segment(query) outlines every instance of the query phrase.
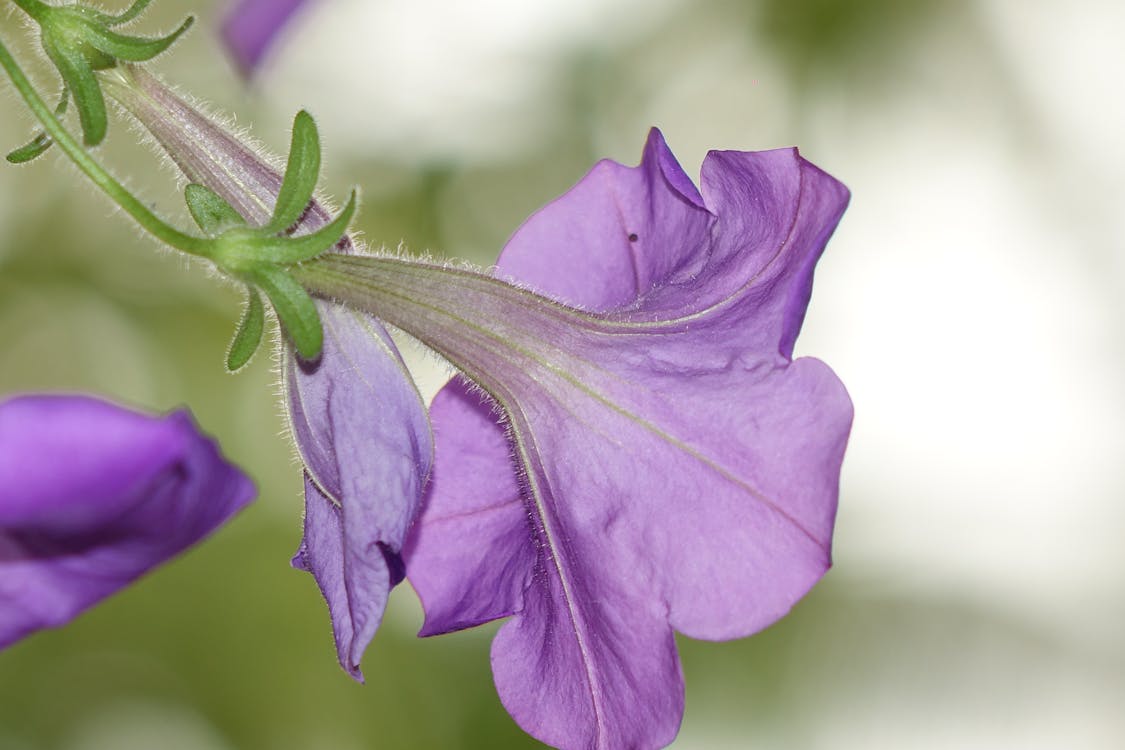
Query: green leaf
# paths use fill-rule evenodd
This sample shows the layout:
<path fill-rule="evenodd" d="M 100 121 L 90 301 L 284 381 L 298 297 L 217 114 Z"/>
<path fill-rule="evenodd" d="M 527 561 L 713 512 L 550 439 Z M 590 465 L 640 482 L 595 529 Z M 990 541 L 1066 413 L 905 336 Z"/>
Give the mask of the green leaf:
<path fill-rule="evenodd" d="M 127 36 L 92 25 L 87 27 L 85 40 L 91 47 L 117 59 L 133 62 L 143 62 L 151 59 L 165 50 L 193 25 L 195 19 L 189 16 L 180 27 L 168 35 L 157 39 Z"/>
<path fill-rule="evenodd" d="M 13 150 L 6 155 L 6 160 L 13 164 L 21 164 L 31 161 L 44 153 L 52 145 L 53 141 L 46 133 L 40 132 L 29 142 L 23 146 Z"/>
<path fill-rule="evenodd" d="M 283 265 L 302 262 L 317 256 L 333 247 L 344 235 L 356 210 L 357 192 L 353 189 L 346 207 L 332 222 L 312 233 L 295 237 L 266 237 L 254 243 L 254 259 L 271 262 Z"/>
<path fill-rule="evenodd" d="M 290 149 L 285 173 L 272 218 L 265 228 L 267 233 L 276 234 L 286 231 L 301 218 L 309 204 L 319 176 L 321 156 L 318 132 L 314 119 L 303 109 L 294 117 Z"/>
<path fill-rule="evenodd" d="M 323 343 L 323 330 L 315 304 L 304 288 L 299 284 L 283 269 L 267 266 L 255 270 L 249 274 L 250 280 L 257 284 L 270 300 L 278 319 L 298 354 L 303 360 L 315 360 L 320 354 Z"/>
<path fill-rule="evenodd" d="M 27 144 L 8 153 L 6 157 L 7 161 L 14 164 L 26 163 L 38 157 L 52 145 L 53 141 L 46 133 L 41 131 Z M 60 100 L 54 111 L 56 118 L 64 117 L 69 100 L 68 89 L 64 87 L 61 93 Z"/>
<path fill-rule="evenodd" d="M 124 25 L 137 18 L 151 4 L 152 0 L 136 0 L 128 9 L 117 15 L 101 14 L 103 17 L 103 22 L 110 26 Z"/>
<path fill-rule="evenodd" d="M 262 338 L 264 327 L 264 307 L 260 295 L 257 290 L 252 287 L 247 287 L 247 303 L 239 326 L 228 350 L 226 366 L 229 372 L 236 372 L 246 365 L 259 347 Z"/>
<path fill-rule="evenodd" d="M 244 218 L 220 196 L 212 190 L 202 185 L 193 183 L 186 186 L 185 191 L 185 198 L 189 211 L 199 227 L 210 236 L 217 236 L 229 228 L 246 225 Z"/>
<path fill-rule="evenodd" d="M 60 45 L 53 37 L 43 34 L 43 45 L 46 52 L 58 70 L 77 108 L 86 146 L 96 146 L 105 138 L 107 127 L 107 114 L 103 95 L 90 63 L 81 52 L 65 45 Z"/>

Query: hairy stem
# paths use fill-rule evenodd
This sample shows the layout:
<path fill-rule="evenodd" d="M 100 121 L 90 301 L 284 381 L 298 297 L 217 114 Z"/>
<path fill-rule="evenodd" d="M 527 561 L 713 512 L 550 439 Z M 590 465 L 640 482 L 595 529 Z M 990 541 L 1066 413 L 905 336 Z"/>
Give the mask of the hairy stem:
<path fill-rule="evenodd" d="M 0 66 L 5 70 L 19 94 L 50 136 L 79 169 L 144 229 L 159 240 L 177 249 L 190 254 L 205 257 L 210 257 L 210 244 L 208 240 L 181 232 L 160 219 L 132 194 L 94 159 L 86 151 L 70 134 L 38 94 L 5 45 L 0 41 Z M 34 3 L 38 0 L 12 0 L 22 7 L 26 4 Z"/>

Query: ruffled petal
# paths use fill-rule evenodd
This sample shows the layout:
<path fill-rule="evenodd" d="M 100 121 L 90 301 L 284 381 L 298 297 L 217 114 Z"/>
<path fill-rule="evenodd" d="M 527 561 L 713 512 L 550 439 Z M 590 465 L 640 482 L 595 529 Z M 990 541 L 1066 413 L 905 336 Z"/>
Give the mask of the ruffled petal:
<path fill-rule="evenodd" d="M 841 183 L 803 159 L 794 148 L 759 152 L 711 152 L 704 163 L 701 178 L 704 198 L 715 217 L 707 261 L 689 280 L 668 280 L 638 302 L 637 310 L 624 312 L 620 318 L 640 322 L 690 323 L 701 340 L 708 331 L 715 346 L 767 357 L 775 353 L 789 360 L 810 298 L 814 268 L 849 202 L 849 192 Z"/>
<path fill-rule="evenodd" d="M 497 274 L 553 298 L 595 312 L 630 306 L 656 286 L 692 277 L 705 258 L 709 241 L 708 228 L 712 219 L 699 194 L 666 145 L 661 132 L 652 129 L 640 167 L 627 167 L 612 161 L 602 161 L 565 194 L 535 213 L 510 239 L 499 259 Z"/>
<path fill-rule="evenodd" d="M 840 381 L 822 362 L 790 358 L 811 289 L 813 267 L 847 203 L 847 189 L 788 149 L 754 154 L 712 153 L 704 169 L 702 198 L 691 189 L 655 131 L 637 168 L 602 162 L 572 190 L 528 220 L 505 250 L 496 274 L 587 311 L 583 313 L 532 300 L 527 293 L 454 273 L 422 282 L 387 263 L 375 270 L 380 285 L 402 283 L 423 309 L 443 312 L 418 324 L 419 334 L 474 376 L 502 408 L 503 425 L 488 401 L 464 396 L 431 412 L 439 445 L 439 470 L 471 481 L 435 481 L 409 558 L 427 613 L 427 632 L 440 632 L 511 614 L 492 646 L 494 674 L 501 699 L 520 725 L 539 739 L 566 750 L 662 747 L 674 737 L 682 712 L 682 688 L 672 628 L 696 637 L 722 640 L 751 634 L 782 617 L 829 568 L 841 462 L 852 418 L 852 405 Z M 526 517 L 520 549 L 513 495 L 518 490 Z M 447 550 L 459 540 L 481 541 L 471 554 Z M 509 453 L 519 468 L 504 470 Z"/>

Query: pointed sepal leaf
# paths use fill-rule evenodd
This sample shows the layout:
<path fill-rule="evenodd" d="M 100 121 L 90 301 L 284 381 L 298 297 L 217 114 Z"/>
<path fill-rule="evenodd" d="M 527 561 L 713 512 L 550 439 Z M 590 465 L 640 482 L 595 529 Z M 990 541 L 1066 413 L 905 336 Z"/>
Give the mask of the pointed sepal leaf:
<path fill-rule="evenodd" d="M 283 269 L 271 266 L 263 266 L 251 272 L 250 278 L 268 297 L 279 320 L 299 356 L 306 361 L 316 360 L 320 355 L 323 343 L 323 329 L 315 304 L 304 288 Z"/>
<path fill-rule="evenodd" d="M 262 337 L 265 323 L 264 312 L 264 306 L 258 291 L 252 287 L 247 287 L 247 302 L 241 321 L 228 351 L 226 365 L 228 371 L 233 373 L 241 369 L 247 364 L 259 347 Z"/>
<path fill-rule="evenodd" d="M 33 160 L 43 154 L 52 145 L 53 141 L 46 133 L 40 132 L 29 142 L 23 146 L 13 150 L 6 155 L 6 160 L 13 164 L 22 164 Z"/>
<path fill-rule="evenodd" d="M 129 8 L 117 15 L 101 14 L 103 22 L 109 26 L 118 26 L 126 24 L 137 18 L 151 4 L 152 0 L 136 0 Z"/>
<path fill-rule="evenodd" d="M 96 146 L 104 139 L 107 127 L 106 104 L 94 72 L 113 68 L 120 61 L 143 62 L 151 59 L 171 46 L 192 26 L 194 19 L 189 16 L 175 31 L 156 39 L 119 34 L 110 28 L 134 20 L 151 4 L 151 0 L 137 0 L 125 11 L 117 15 L 107 14 L 77 3 L 50 5 L 34 0 L 19 0 L 18 4 L 40 27 L 43 47 L 75 101 L 79 113 L 85 145 Z M 16 159 L 32 158 L 47 147 L 40 138 L 28 147 L 16 151 Z"/>
<path fill-rule="evenodd" d="M 40 131 L 25 145 L 10 152 L 6 156 L 7 161 L 14 164 L 19 164 L 28 162 L 43 154 L 52 144 L 53 140 L 46 132 Z M 68 89 L 64 87 L 61 94 L 60 100 L 54 111 L 56 118 L 61 118 L 66 112 L 69 100 Z"/>
<path fill-rule="evenodd" d="M 255 244 L 256 254 L 260 253 L 261 259 L 280 264 L 290 264 L 302 262 L 315 257 L 331 249 L 344 236 L 357 208 L 357 192 L 353 189 L 348 202 L 343 211 L 331 222 L 313 233 L 296 237 L 281 236 L 264 238 Z"/>
<path fill-rule="evenodd" d="M 189 16 L 177 29 L 166 36 L 154 39 L 122 35 L 104 28 L 91 27 L 87 40 L 88 44 L 95 49 L 119 60 L 134 62 L 143 62 L 149 60 L 164 51 L 182 36 L 194 24 L 194 18 Z"/>
<path fill-rule="evenodd" d="M 245 220 L 228 202 L 211 189 L 199 184 L 193 183 L 186 186 L 185 191 L 185 198 L 189 211 L 199 227 L 208 235 L 216 236 L 228 229 L 245 225 Z"/>
<path fill-rule="evenodd" d="M 284 232 L 297 223 L 308 207 L 319 176 L 321 155 L 318 132 L 315 122 L 309 113 L 301 109 L 294 118 L 289 155 L 282 185 L 280 189 L 272 218 L 265 228 L 268 233 L 276 234 Z"/>
<path fill-rule="evenodd" d="M 64 44 L 58 44 L 45 34 L 43 40 L 44 49 L 56 67 L 72 97 L 78 111 L 84 141 L 87 146 L 96 146 L 104 139 L 107 128 L 107 115 L 104 97 L 89 60 L 81 51 Z"/>

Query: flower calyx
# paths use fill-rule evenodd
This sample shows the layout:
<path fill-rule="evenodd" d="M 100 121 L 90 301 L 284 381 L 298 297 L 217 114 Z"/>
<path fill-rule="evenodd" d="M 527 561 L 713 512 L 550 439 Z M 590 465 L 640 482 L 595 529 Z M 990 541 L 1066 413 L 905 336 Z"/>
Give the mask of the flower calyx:
<path fill-rule="evenodd" d="M 244 284 L 248 300 L 243 317 L 228 352 L 227 367 L 231 372 L 239 370 L 248 362 L 259 346 L 264 328 L 263 294 L 268 298 L 281 325 L 301 359 L 316 360 L 324 343 L 322 325 L 313 300 L 291 274 L 291 267 L 320 255 L 337 245 L 346 232 L 357 206 L 357 195 L 354 189 L 346 206 L 331 222 L 308 234 L 294 235 L 312 200 L 320 169 L 320 146 L 315 122 L 307 112 L 301 111 L 295 116 L 288 163 L 272 216 L 264 226 L 250 226 L 230 204 L 210 188 L 192 183 L 185 188 L 185 198 L 191 215 L 210 240 L 207 256 L 220 270 Z"/>
<path fill-rule="evenodd" d="M 64 89 L 56 114 L 60 116 L 65 112 L 68 94 L 78 112 L 85 145 L 92 146 L 100 144 L 106 135 L 108 119 L 104 96 L 95 72 L 115 67 L 118 61 L 143 62 L 150 60 L 168 48 L 188 30 L 195 20 L 190 16 L 175 30 L 163 37 L 151 38 L 121 34 L 113 29 L 134 21 L 151 4 L 152 0 L 135 0 L 129 8 L 119 14 L 109 14 L 81 4 L 50 5 L 39 0 L 14 0 L 40 27 L 42 47 L 62 78 Z M 7 160 L 14 163 L 30 161 L 46 151 L 52 143 L 48 135 L 40 133 L 28 144 L 10 153 Z"/>

